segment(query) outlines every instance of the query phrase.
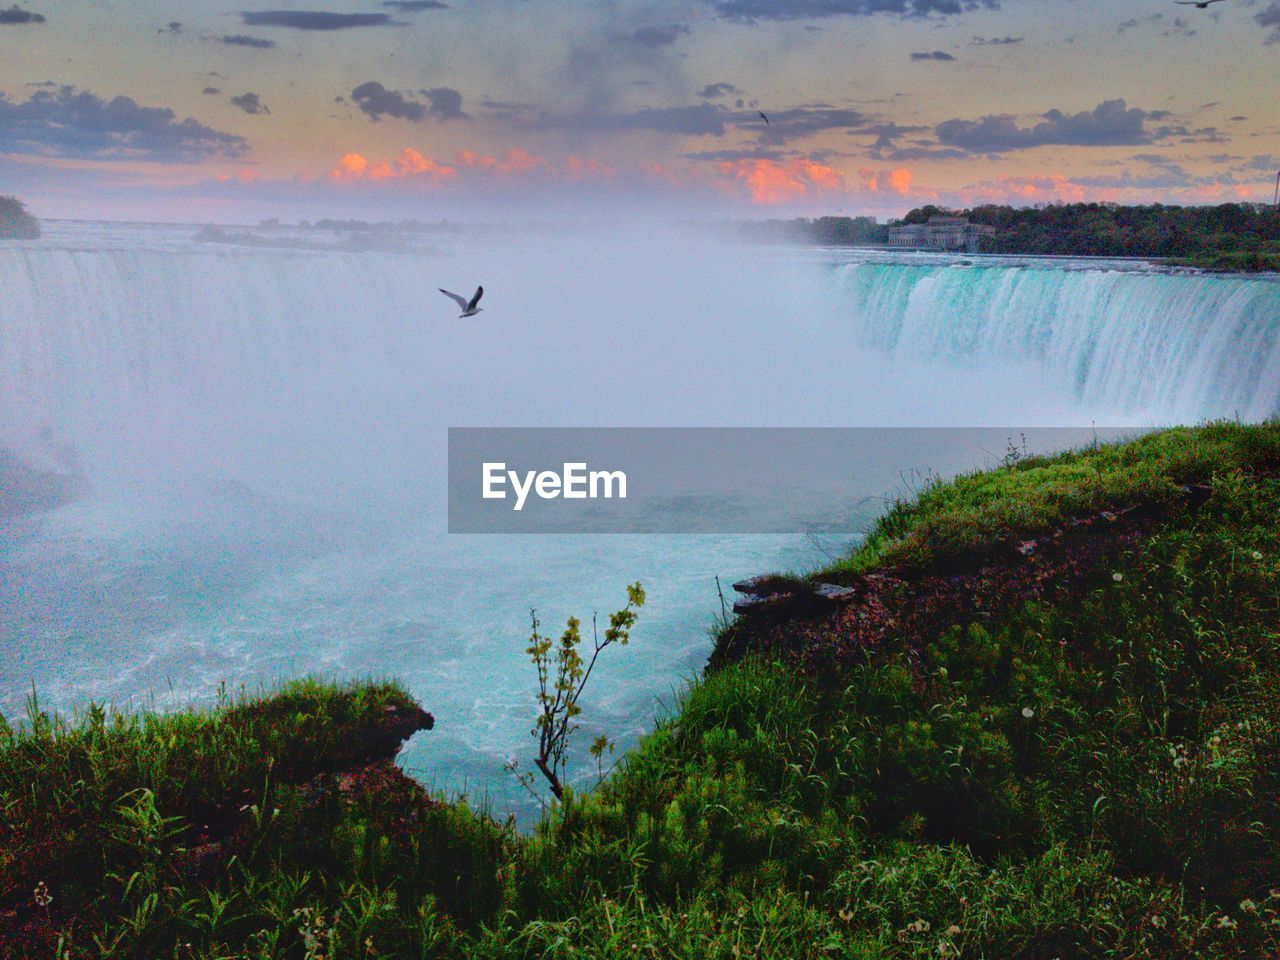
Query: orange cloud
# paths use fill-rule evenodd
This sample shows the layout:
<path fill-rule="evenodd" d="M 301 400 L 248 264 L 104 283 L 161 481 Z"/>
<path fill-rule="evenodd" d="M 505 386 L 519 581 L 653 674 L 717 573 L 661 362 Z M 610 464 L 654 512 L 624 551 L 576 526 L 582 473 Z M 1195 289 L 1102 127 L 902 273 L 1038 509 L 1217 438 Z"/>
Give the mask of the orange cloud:
<path fill-rule="evenodd" d="M 913 179 L 913 174 L 908 170 L 904 168 L 899 168 L 890 171 L 888 178 L 888 188 L 894 192 L 904 196 L 911 194 Z"/>
<path fill-rule="evenodd" d="M 246 184 L 254 183 L 261 179 L 261 171 L 255 168 L 247 167 L 242 167 L 234 175 L 228 174 L 219 175 L 214 178 L 217 182 L 224 183 L 230 182 L 234 180 Z"/>
<path fill-rule="evenodd" d="M 528 172 L 539 169 L 550 169 L 550 164 L 544 159 L 533 155 L 522 149 L 517 148 L 508 151 L 502 158 L 478 154 L 470 150 L 463 150 L 457 155 L 459 165 L 475 170 L 507 174 Z"/>
<path fill-rule="evenodd" d="M 906 168 L 896 168 L 889 170 L 876 171 L 864 169 L 859 171 L 862 191 L 872 193 L 891 193 L 906 197 L 918 192 L 914 190 L 914 174 Z"/>
<path fill-rule="evenodd" d="M 1060 174 L 1034 174 L 1023 176 L 1003 176 L 966 187 L 959 193 L 966 198 L 966 204 L 983 203 L 1002 203 L 1017 202 L 1030 203 L 1060 201 L 1065 202 L 1083 202 L 1086 198 L 1087 189 Z M 1094 200 L 1112 199 L 1104 191 L 1094 190 Z"/>
<path fill-rule="evenodd" d="M 764 205 L 775 205 L 797 200 L 826 191 L 837 191 L 845 189 L 844 175 L 828 166 L 802 158 L 782 162 L 759 158 L 720 162 L 715 166 L 721 176 L 727 179 L 731 189 L 745 189 L 753 202 Z"/>
<path fill-rule="evenodd" d="M 565 158 L 565 172 L 572 179 L 578 180 L 597 177 L 605 179 L 613 179 L 616 170 L 593 159 L 581 157 L 571 154 Z"/>
<path fill-rule="evenodd" d="M 354 151 L 343 155 L 329 173 L 330 179 L 337 181 L 354 181 L 365 180 L 376 181 L 392 179 L 421 178 L 434 182 L 445 181 L 456 176 L 457 169 L 440 163 L 411 148 L 405 148 L 394 162 L 380 161 L 371 164 L 367 158 Z"/>
<path fill-rule="evenodd" d="M 336 180 L 350 180 L 362 178 L 367 170 L 369 165 L 367 159 L 359 153 L 349 152 L 341 157 L 329 174 L 330 178 Z"/>
<path fill-rule="evenodd" d="M 394 161 L 371 161 L 358 152 L 345 153 L 328 173 L 329 179 L 341 182 L 422 179 L 433 185 L 451 182 L 460 175 L 513 176 L 539 174 L 571 180 L 595 179 L 612 180 L 617 170 L 593 159 L 571 154 L 557 164 L 519 148 L 509 150 L 501 156 L 482 154 L 472 150 L 461 150 L 453 163 L 438 161 L 411 148 L 405 148 Z M 815 166 L 813 176 L 817 181 L 819 167 Z"/>

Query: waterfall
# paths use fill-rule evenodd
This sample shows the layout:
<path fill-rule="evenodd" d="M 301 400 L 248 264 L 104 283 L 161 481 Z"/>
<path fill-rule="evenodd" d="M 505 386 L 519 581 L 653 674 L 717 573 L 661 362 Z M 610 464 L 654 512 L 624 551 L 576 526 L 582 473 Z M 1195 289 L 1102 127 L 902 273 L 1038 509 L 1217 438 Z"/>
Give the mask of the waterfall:
<path fill-rule="evenodd" d="M 858 262 L 840 265 L 670 238 L 544 241 L 486 236 L 453 240 L 451 252 L 384 253 L 193 244 L 190 230 L 81 225 L 54 226 L 45 241 L 0 244 L 0 445 L 39 454 L 71 447 L 99 473 L 114 456 L 118 473 L 133 473 L 141 462 L 245 478 L 292 465 L 288 480 L 351 472 L 353 463 L 403 486 L 405 461 L 420 467 L 428 447 L 440 454 L 444 426 L 585 424 L 760 425 L 934 423 L 949 410 L 967 411 L 957 395 L 969 388 L 998 391 L 1006 423 L 1069 403 L 1074 424 L 1109 415 L 1145 423 L 1193 422 L 1212 417 L 1264 418 L 1280 413 L 1280 285 L 1274 278 L 1191 274 L 1063 261 L 1019 265 L 1011 260 Z M 484 281 L 488 312 L 461 322 L 435 287 L 471 288 Z"/>
<path fill-rule="evenodd" d="M 992 361 L 1032 361 L 1066 380 L 1084 405 L 1151 416 L 1155 420 L 1192 422 L 1206 418 L 1238 416 L 1252 421 L 1280 414 L 1280 283 L 1273 278 L 1092 267 L 1082 264 L 918 264 L 860 262 L 836 267 L 837 310 L 851 325 L 858 344 L 892 353 L 986 366 Z"/>

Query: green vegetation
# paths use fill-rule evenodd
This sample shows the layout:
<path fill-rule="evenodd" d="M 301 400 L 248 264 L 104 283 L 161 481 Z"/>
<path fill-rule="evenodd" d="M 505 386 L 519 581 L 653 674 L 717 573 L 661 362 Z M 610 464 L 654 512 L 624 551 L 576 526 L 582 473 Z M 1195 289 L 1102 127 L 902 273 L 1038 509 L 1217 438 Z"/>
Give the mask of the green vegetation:
<path fill-rule="evenodd" d="M 589 661 L 583 658 L 580 622 L 576 617 L 570 617 L 558 643 L 539 633 L 540 624 L 535 611 L 531 612 L 532 628 L 527 652 L 535 669 L 538 681 L 538 712 L 531 735 L 540 743 L 535 765 L 547 781 L 553 796 L 564 800 L 566 789 L 562 781 L 568 761 L 568 748 L 582 710 L 579 701 L 601 653 L 614 643 L 626 647 L 639 610 L 645 603 L 645 593 L 640 582 L 627 586 L 627 602 L 622 609 L 611 614 L 603 638 L 599 634 L 596 619 L 592 623 L 593 646 Z M 599 763 L 606 748 L 612 754 L 615 744 L 602 734 L 592 745 L 591 752 Z M 522 776 L 521 781 L 532 792 L 532 781 Z"/>
<path fill-rule="evenodd" d="M 34 710 L 21 730 L 0 732 L 0 940 L 14 957 L 473 957 L 902 958 L 1259 957 L 1280 955 L 1280 423 L 1258 426 L 1215 424 L 1046 459 L 1011 455 L 999 469 L 932 486 L 885 517 L 866 545 L 835 573 L 917 569 L 993 538 L 1017 537 L 1107 505 L 1159 504 L 1140 531 L 1097 562 L 1082 563 L 988 616 L 961 605 L 933 611 L 933 629 L 834 663 L 749 653 L 708 673 L 599 788 L 565 796 L 526 837 L 460 804 L 433 799 L 357 748 L 382 717 L 414 710 L 394 685 L 292 685 L 276 697 L 175 716 L 119 718 L 94 710 L 70 727 Z M 839 616 L 795 627 L 797 639 L 842 629 Z M 1194 504 L 1172 492 L 1188 482 L 1205 486 Z"/>
<path fill-rule="evenodd" d="M 11 196 L 0 196 L 0 239 L 38 239 L 41 233 L 39 222 L 25 208 L 22 202 Z"/>
<path fill-rule="evenodd" d="M 1251 427 L 1217 423 L 1205 428 L 1176 428 L 1142 436 L 1123 444 L 1106 444 L 1052 456 L 1025 456 L 1012 443 L 1001 470 L 979 471 L 944 482 L 932 479 L 911 499 L 895 503 L 877 523 L 859 549 L 822 573 L 863 572 L 886 566 L 921 567 L 1040 535 L 1067 519 L 1130 506 L 1166 508 L 1181 501 L 1186 485 L 1208 483 L 1233 471 L 1264 472 L 1280 469 L 1280 424 Z"/>
<path fill-rule="evenodd" d="M 937 214 L 965 215 L 973 222 L 997 227 L 996 236 L 983 239 L 981 251 L 992 253 L 1089 256 L 1123 256 L 1168 259 L 1189 265 L 1225 270 L 1274 270 L 1280 263 L 1280 210 L 1255 204 L 1230 203 L 1213 206 L 1182 207 L 1161 205 L 1125 206 L 1108 203 L 1079 203 L 1030 208 L 988 205 L 957 212 L 930 206 L 911 211 L 902 222 L 920 223 Z"/>
<path fill-rule="evenodd" d="M 931 216 L 959 216 L 997 228 L 996 236 L 982 239 L 981 252 L 1007 254 L 1136 257 L 1165 260 L 1174 265 L 1210 270 L 1241 272 L 1280 271 L 1280 209 L 1254 204 L 1230 203 L 1213 206 L 1185 207 L 1159 205 L 1123 206 L 1112 203 L 1055 204 L 1038 208 L 985 205 L 962 211 L 930 205 L 911 210 L 896 224 L 926 223 Z M 812 219 L 772 220 L 739 223 L 734 226 L 744 239 L 772 243 L 797 242 L 827 245 L 884 245 L 892 223 L 879 224 L 871 217 L 830 216 Z"/>

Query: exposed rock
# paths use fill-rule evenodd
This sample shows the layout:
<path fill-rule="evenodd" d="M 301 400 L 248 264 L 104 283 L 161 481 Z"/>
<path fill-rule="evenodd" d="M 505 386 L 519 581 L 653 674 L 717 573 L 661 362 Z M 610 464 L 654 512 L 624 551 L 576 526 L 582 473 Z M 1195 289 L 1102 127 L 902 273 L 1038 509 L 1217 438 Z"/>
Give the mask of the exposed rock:
<path fill-rule="evenodd" d="M 734 602 L 733 607 L 734 613 L 742 615 L 756 614 L 766 610 L 775 610 L 780 607 L 787 605 L 797 597 L 792 593 L 776 593 L 764 595 L 748 593 L 742 598 Z"/>
<path fill-rule="evenodd" d="M 853 601 L 858 595 L 858 591 L 855 587 L 826 583 L 816 584 L 814 591 L 814 597 L 834 603 L 847 603 Z"/>

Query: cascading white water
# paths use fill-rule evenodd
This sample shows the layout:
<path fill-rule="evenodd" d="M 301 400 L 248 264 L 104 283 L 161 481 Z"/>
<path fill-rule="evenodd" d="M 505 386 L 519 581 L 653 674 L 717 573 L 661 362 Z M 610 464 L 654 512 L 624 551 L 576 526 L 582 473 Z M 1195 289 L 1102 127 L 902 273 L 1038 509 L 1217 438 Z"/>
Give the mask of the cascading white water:
<path fill-rule="evenodd" d="M 1280 414 L 1280 283 L 1274 279 L 1048 264 L 1034 266 L 876 263 L 866 262 L 837 267 L 839 311 L 852 322 L 856 342 L 871 348 L 918 357 L 942 357 L 958 363 L 1033 362 L 1066 377 L 1082 404 L 1187 422 L 1218 416 L 1236 416 L 1253 421 Z"/>
<path fill-rule="evenodd" d="M 834 281 L 791 264 L 764 281 L 724 252 L 667 252 L 647 274 L 673 273 L 667 289 L 641 288 L 621 251 L 576 275 L 546 247 L 506 257 L 478 248 L 466 257 L 340 254 L 195 246 L 186 240 L 74 243 L 56 242 L 0 247 L 0 442 L 23 447 L 44 428 L 106 462 L 123 451 L 130 471 L 140 458 L 209 467 L 234 473 L 259 470 L 267 450 L 277 462 L 302 446 L 312 476 L 320 454 L 349 469 L 353 442 L 372 473 L 401 469 L 400 452 L 438 424 L 631 422 L 636 405 L 646 407 L 646 422 L 761 423 L 730 386 L 792 378 L 833 384 L 846 375 L 838 341 L 904 361 L 1040 371 L 1082 408 L 1159 423 L 1222 416 L 1258 419 L 1280 413 L 1280 283 L 1273 278 L 1197 275 L 1073 264 L 859 262 L 833 267 Z M 490 284 L 489 313 L 458 323 L 436 285 L 465 285 L 474 275 Z M 829 396 L 817 403 L 790 389 L 764 413 L 780 422 L 812 422 L 815 410 L 833 411 Z"/>

